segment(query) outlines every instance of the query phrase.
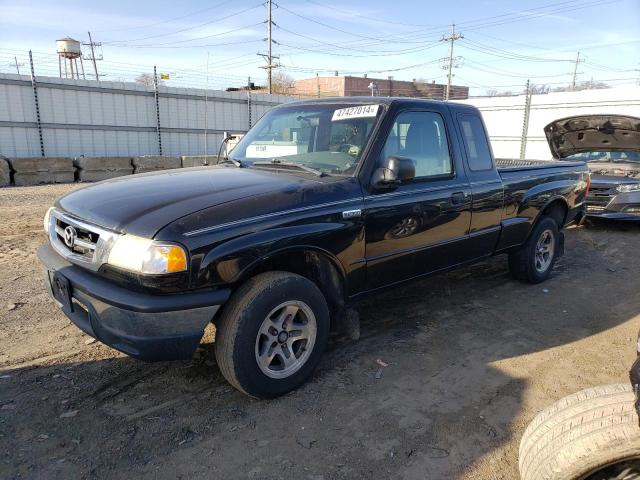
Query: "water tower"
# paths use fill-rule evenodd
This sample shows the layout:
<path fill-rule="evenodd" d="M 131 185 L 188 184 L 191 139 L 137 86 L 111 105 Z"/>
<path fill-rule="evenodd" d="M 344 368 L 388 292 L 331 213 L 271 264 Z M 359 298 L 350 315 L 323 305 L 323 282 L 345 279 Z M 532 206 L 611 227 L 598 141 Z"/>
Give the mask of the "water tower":
<path fill-rule="evenodd" d="M 82 61 L 81 46 L 80 42 L 69 37 L 67 37 L 56 40 L 57 51 L 59 58 L 59 68 L 60 78 L 76 78 L 79 79 L 81 74 L 83 79 L 85 79 L 84 67 Z M 78 58 L 80 58 L 80 70 L 78 67 Z M 64 64 L 64 77 L 63 76 L 63 62 Z"/>

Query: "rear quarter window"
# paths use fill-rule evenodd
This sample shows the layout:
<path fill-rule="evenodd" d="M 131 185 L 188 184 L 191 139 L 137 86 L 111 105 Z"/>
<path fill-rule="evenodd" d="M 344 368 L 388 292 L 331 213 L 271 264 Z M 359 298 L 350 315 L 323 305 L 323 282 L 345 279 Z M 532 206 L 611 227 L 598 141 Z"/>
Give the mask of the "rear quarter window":
<path fill-rule="evenodd" d="M 472 171 L 479 171 L 492 169 L 493 165 L 491 153 L 488 142 L 487 136 L 481 120 L 478 116 L 470 114 L 458 115 L 458 121 L 462 134 L 469 167 Z"/>

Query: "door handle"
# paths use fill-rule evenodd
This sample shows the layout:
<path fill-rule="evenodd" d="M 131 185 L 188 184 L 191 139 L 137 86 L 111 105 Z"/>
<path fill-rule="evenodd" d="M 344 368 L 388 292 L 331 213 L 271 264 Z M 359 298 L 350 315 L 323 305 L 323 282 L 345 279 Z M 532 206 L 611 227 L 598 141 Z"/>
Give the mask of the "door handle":
<path fill-rule="evenodd" d="M 451 195 L 451 203 L 455 205 L 458 205 L 464 203 L 465 199 L 465 194 L 462 192 L 456 192 Z"/>

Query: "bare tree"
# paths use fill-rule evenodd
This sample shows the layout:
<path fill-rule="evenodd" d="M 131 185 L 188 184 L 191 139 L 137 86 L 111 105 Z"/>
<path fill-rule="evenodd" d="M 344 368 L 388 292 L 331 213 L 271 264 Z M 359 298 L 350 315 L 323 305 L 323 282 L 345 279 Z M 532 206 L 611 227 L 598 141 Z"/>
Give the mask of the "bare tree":
<path fill-rule="evenodd" d="M 275 94 L 289 94 L 293 93 L 292 91 L 295 86 L 295 80 L 289 75 L 283 72 L 274 72 L 272 78 L 272 92 Z"/>
<path fill-rule="evenodd" d="M 547 85 L 543 84 L 539 85 L 533 85 L 529 86 L 529 92 L 532 94 L 545 94 L 549 93 L 550 89 L 551 88 Z M 526 91 L 522 92 L 526 94 Z"/>
<path fill-rule="evenodd" d="M 552 91 L 557 92 L 580 91 L 584 90 L 603 89 L 611 88 L 610 85 L 600 81 L 590 80 L 578 83 L 574 89 L 571 85 L 555 87 Z"/>
<path fill-rule="evenodd" d="M 489 89 L 485 91 L 485 95 L 489 97 L 508 96 L 513 96 L 513 92 L 511 91 L 500 91 L 496 89 Z"/>
<path fill-rule="evenodd" d="M 152 74 L 146 73 L 141 73 L 137 78 L 136 76 L 135 82 L 144 85 L 148 87 L 153 87 L 154 85 L 154 77 Z M 158 83 L 162 83 L 163 82 L 159 79 L 158 78 Z"/>

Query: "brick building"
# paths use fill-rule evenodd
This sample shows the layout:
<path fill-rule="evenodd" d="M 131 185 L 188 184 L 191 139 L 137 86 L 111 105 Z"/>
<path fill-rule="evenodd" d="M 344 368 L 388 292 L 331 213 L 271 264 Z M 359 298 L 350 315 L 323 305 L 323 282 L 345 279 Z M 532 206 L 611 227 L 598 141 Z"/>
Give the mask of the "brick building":
<path fill-rule="evenodd" d="M 369 86 L 372 82 L 377 86 L 375 93 L 378 96 L 418 97 L 442 100 L 445 96 L 446 85 L 441 84 L 412 81 L 394 80 L 391 76 L 387 79 L 380 79 L 364 77 L 344 76 L 328 76 L 326 77 L 314 77 L 295 81 L 295 87 L 292 92 L 296 95 L 314 97 L 319 95 L 323 97 L 330 96 L 370 96 L 372 92 Z M 469 92 L 469 87 L 451 85 L 450 99 L 467 99 Z"/>

